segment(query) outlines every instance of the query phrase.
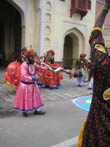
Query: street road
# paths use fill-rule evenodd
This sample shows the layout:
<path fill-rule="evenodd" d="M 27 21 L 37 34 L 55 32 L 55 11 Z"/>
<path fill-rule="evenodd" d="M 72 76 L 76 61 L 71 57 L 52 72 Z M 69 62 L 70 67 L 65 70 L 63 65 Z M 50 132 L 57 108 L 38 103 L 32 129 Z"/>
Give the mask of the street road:
<path fill-rule="evenodd" d="M 75 84 L 75 80 L 70 80 L 68 76 L 64 74 L 64 80 L 62 81 L 62 85 L 59 89 L 55 90 L 51 90 L 44 88 L 40 88 L 41 94 L 43 98 L 45 105 L 42 109 L 47 112 L 44 116 L 34 115 L 33 112 L 29 112 L 29 117 L 25 118 L 22 116 L 21 112 L 15 112 L 12 107 L 13 105 L 13 101 L 15 94 L 16 91 L 11 88 L 10 88 L 1 82 L 0 83 L 0 116 L 1 114 L 0 121 L 0 147 L 75 147 L 77 142 L 78 136 L 84 119 L 86 119 L 88 112 L 76 106 L 72 101 L 74 99 L 81 96 L 91 95 L 92 91 L 87 90 L 88 86 L 88 83 L 85 83 L 83 87 L 76 87 Z M 1 77 L 2 79 L 4 70 L 3 69 L 0 75 L 0 79 Z"/>

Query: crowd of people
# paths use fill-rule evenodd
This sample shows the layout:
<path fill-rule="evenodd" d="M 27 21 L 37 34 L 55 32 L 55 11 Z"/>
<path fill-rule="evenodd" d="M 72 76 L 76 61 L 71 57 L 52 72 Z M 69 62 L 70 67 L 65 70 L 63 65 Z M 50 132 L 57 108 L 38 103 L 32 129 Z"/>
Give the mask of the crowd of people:
<path fill-rule="evenodd" d="M 62 70 L 64 72 L 66 71 L 56 63 L 55 62 L 54 57 L 55 53 L 54 50 L 49 50 L 42 56 L 38 57 L 38 56 L 34 49 L 33 50 L 31 45 L 30 48 L 24 47 L 21 49 L 21 53 L 19 57 L 8 65 L 5 72 L 3 82 L 12 87 L 12 88 L 16 88 L 17 90 L 14 102 L 14 108 L 18 110 L 22 111 L 24 116 L 28 116 L 26 112 L 34 110 L 34 114 L 46 114 L 40 110 L 40 107 L 44 105 L 43 101 L 40 95 L 39 86 L 42 86 L 51 89 L 58 89 L 61 85 L 61 81 L 63 78 Z M 85 58 L 87 54 L 80 54 L 80 56 L 76 63 L 75 68 L 73 65 L 71 70 L 70 71 L 70 78 L 74 77 L 76 81 L 76 86 L 80 87 L 83 86 L 83 82 L 89 80 L 90 82 L 92 78 L 92 82 L 89 83 L 89 89 L 92 89 L 93 85 L 93 81 L 92 66 L 91 62 L 87 62 L 89 61 Z M 89 75 L 89 76 L 86 75 L 90 74 Z"/>
<path fill-rule="evenodd" d="M 65 70 L 58 65 L 60 64 L 55 63 L 54 58 L 55 53 L 54 50 L 49 50 L 42 56 L 38 57 L 37 53 L 32 48 L 30 45 L 30 49 L 25 48 L 27 47 L 22 47 L 20 57 L 17 58 L 16 61 L 11 62 L 7 67 L 5 72 L 3 82 L 12 87 L 17 89 L 16 95 L 14 103 L 14 108 L 19 110 L 22 111 L 24 116 L 27 116 L 27 111 L 35 110 L 35 113 L 39 113 L 37 111 L 39 110 L 41 114 L 44 114 L 40 111 L 39 107 L 43 105 L 43 103 L 38 86 L 42 86 L 51 89 L 58 89 L 61 85 L 61 80 L 63 79 L 63 75 L 61 71 L 65 72 Z M 79 87 L 83 86 L 83 82 L 89 80 L 90 82 L 92 78 L 92 82 L 89 83 L 89 89 L 92 89 L 93 83 L 92 69 L 91 62 L 87 62 L 89 61 L 85 58 L 87 54 L 80 54 L 80 56 L 76 63 L 75 68 L 73 65 L 70 74 L 70 78 L 74 77 L 76 80 L 76 86 L 80 86 Z M 28 100 L 28 97 L 30 97 L 30 100 Z"/>
<path fill-rule="evenodd" d="M 77 147 L 100 147 L 98 146 L 106 147 L 110 147 L 110 51 L 109 47 L 105 47 L 104 40 L 102 34 L 102 27 L 106 16 L 109 10 L 110 6 L 110 0 L 105 0 L 105 6 L 100 14 L 97 19 L 94 27 L 89 41 L 91 50 L 89 61 L 85 58 L 87 54 L 80 54 L 80 56 L 76 63 L 75 68 L 73 65 L 70 74 L 70 78 L 74 77 L 76 80 L 76 86 L 81 87 L 83 86 L 84 81 L 89 81 L 89 85 L 88 88 L 93 90 L 92 102 L 90 108 L 87 119 L 88 120 L 84 121 L 80 136 L 79 137 Z M 34 114 L 39 114 L 44 116 L 45 112 L 40 110 L 40 107 L 44 105 L 43 101 L 41 97 L 40 92 L 38 85 L 44 85 L 50 88 L 58 88 L 60 85 L 60 81 L 63 77 L 61 74 L 61 69 L 58 64 L 55 64 L 54 59 L 55 52 L 52 50 L 47 51 L 47 53 L 35 60 L 36 55 L 35 51 L 31 48 L 32 49 L 28 49 L 24 46 L 21 50 L 21 58 L 9 64 L 6 70 L 3 81 L 9 85 L 13 87 L 17 87 L 16 95 L 14 101 L 14 108 L 18 110 L 22 111 L 24 116 L 28 116 L 28 111 L 34 110 Z"/>
<path fill-rule="evenodd" d="M 41 112 L 40 107 L 44 105 L 43 101 L 41 97 L 40 92 L 38 85 L 47 87 L 51 89 L 58 89 L 60 85 L 61 87 L 60 81 L 62 80 L 63 76 L 61 73 L 61 69 L 63 69 L 57 64 L 55 64 L 54 59 L 54 54 L 55 54 L 53 50 L 48 50 L 45 56 L 39 57 L 38 59 L 38 57 L 34 49 L 33 50 L 31 46 L 30 50 L 25 47 L 24 46 L 21 50 L 21 55 L 17 60 L 12 62 L 7 66 L 4 76 L 3 82 L 4 82 L 13 88 L 17 88 L 17 90 L 14 102 L 14 108 L 18 110 L 22 111 L 24 116 L 28 116 L 27 112 L 30 111 L 34 110 L 34 114 L 38 114 L 42 115 L 46 113 L 42 111 Z"/>
<path fill-rule="evenodd" d="M 15 61 L 11 62 L 7 67 L 4 76 L 3 82 L 4 82 L 13 88 L 17 88 L 16 96 L 14 102 L 14 108 L 19 110 L 22 111 L 24 116 L 27 116 L 27 112 L 33 110 L 34 110 L 34 114 L 46 114 L 40 110 L 40 107 L 44 105 L 43 101 L 40 95 L 39 87 L 37 86 L 42 86 L 51 89 L 58 89 L 61 85 L 61 81 L 63 78 L 63 73 L 62 75 L 61 71 L 66 71 L 58 65 L 60 64 L 55 63 L 54 58 L 55 53 L 54 50 L 49 50 L 42 56 L 38 57 L 37 53 L 33 50 L 31 45 L 31 47 L 32 48 L 28 49 L 25 47 L 22 48 L 20 57 Z M 77 61 L 75 67 L 75 71 L 74 69 L 74 65 L 71 71 L 71 76 L 70 74 L 71 79 L 72 77 L 76 78 L 76 86 L 80 86 L 79 87 L 83 86 L 84 79 L 85 80 L 87 80 L 85 74 L 91 67 L 91 65 L 86 58 L 86 54 L 80 54 L 80 58 Z M 89 76 L 89 79 L 91 79 L 91 76 Z"/>

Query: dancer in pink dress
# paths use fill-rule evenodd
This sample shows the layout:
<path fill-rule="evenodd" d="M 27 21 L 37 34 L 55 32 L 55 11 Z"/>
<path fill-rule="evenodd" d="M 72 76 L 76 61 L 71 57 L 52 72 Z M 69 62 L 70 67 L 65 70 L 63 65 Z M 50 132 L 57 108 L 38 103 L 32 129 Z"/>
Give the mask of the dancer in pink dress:
<path fill-rule="evenodd" d="M 42 111 L 39 108 L 44 105 L 43 101 L 41 97 L 39 87 L 38 89 L 37 83 L 38 77 L 35 77 L 35 75 L 36 71 L 40 71 L 44 72 L 47 68 L 46 67 L 42 67 L 42 68 L 38 66 L 35 62 L 34 64 L 35 51 L 33 49 L 29 49 L 27 53 L 27 61 L 25 61 L 21 64 L 20 71 L 20 83 L 17 90 L 14 102 L 14 108 L 22 111 L 24 116 L 28 116 L 27 113 L 27 111 L 31 111 L 34 110 L 34 114 L 38 114 L 42 115 L 46 113 Z"/>

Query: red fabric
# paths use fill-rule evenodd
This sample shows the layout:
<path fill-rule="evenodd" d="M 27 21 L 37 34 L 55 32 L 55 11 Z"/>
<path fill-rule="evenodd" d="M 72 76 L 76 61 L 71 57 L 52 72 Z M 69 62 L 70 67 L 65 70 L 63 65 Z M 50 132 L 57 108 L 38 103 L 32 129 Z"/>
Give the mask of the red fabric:
<path fill-rule="evenodd" d="M 13 61 L 15 62 L 11 62 L 7 67 L 4 75 L 4 80 L 13 86 L 18 87 L 18 86 L 20 79 L 20 65 L 22 64 L 16 61 Z"/>
<path fill-rule="evenodd" d="M 54 55 L 55 54 L 54 50 L 48 50 L 47 53 L 52 53 Z"/>
<path fill-rule="evenodd" d="M 35 49 L 29 49 L 27 52 L 26 56 L 29 57 L 35 57 L 36 55 L 35 51 L 33 50 Z"/>
<path fill-rule="evenodd" d="M 35 59 L 35 62 L 38 64 L 40 64 L 40 59 L 38 58 L 39 59 Z"/>
<path fill-rule="evenodd" d="M 45 85 L 48 85 L 49 87 L 53 87 L 57 86 L 57 83 L 58 85 L 63 78 L 63 76 L 60 71 L 58 71 L 55 73 L 51 70 L 47 70 L 43 73 L 38 72 L 40 73 L 38 73 L 39 78 L 39 82 L 40 82 Z M 50 66 L 56 68 L 58 67 L 58 64 L 47 64 Z"/>
<path fill-rule="evenodd" d="M 86 54 L 80 54 L 80 57 L 86 57 Z"/>

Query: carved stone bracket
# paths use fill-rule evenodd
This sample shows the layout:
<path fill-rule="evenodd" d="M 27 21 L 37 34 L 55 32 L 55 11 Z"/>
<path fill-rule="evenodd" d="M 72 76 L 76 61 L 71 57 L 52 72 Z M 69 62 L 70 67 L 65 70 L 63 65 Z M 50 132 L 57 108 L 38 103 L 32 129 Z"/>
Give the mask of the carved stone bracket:
<path fill-rule="evenodd" d="M 91 9 L 91 0 L 82 0 L 84 1 L 80 0 L 71 0 L 71 5 L 70 12 L 70 16 L 71 18 L 73 14 L 76 13 L 80 14 L 81 16 L 81 20 L 85 15 L 86 17 L 87 12 L 88 14 L 88 9 Z"/>

